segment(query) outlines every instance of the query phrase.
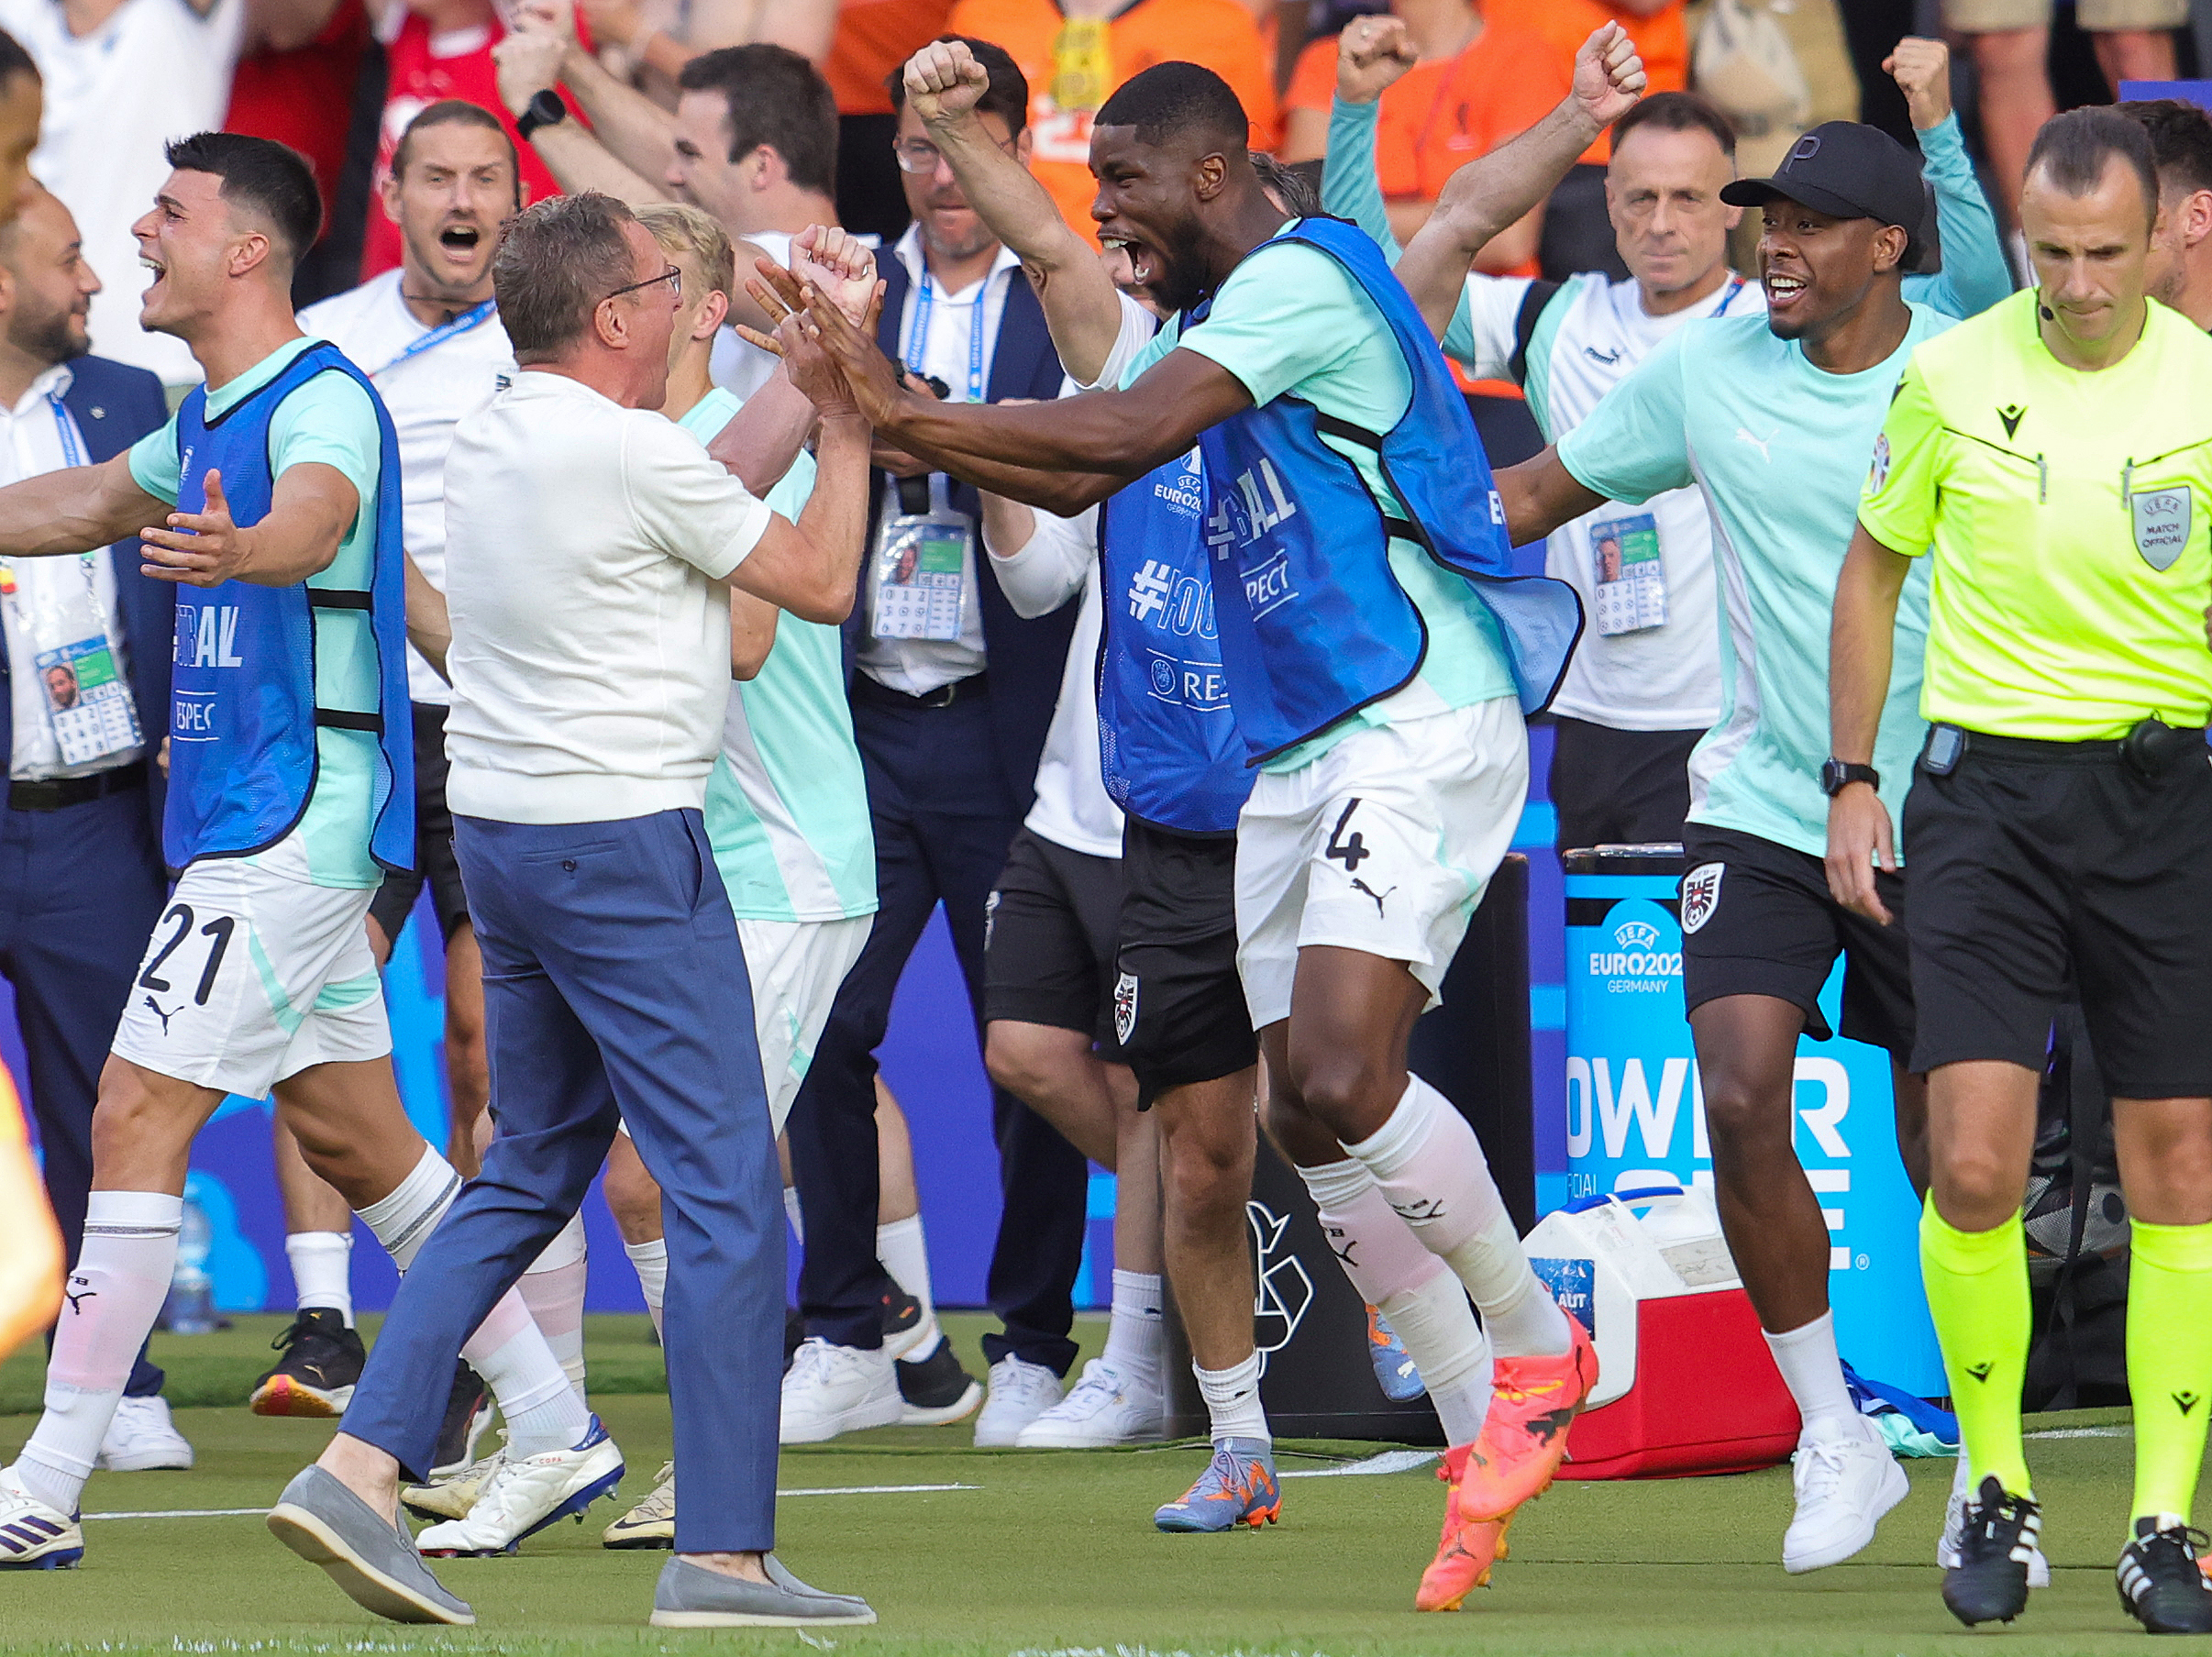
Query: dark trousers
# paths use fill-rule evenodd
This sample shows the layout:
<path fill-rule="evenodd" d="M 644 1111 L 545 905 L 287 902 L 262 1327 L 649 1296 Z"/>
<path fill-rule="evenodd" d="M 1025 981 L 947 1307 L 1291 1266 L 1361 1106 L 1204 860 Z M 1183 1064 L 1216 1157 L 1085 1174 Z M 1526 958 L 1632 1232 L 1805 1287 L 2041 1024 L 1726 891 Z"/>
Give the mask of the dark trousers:
<path fill-rule="evenodd" d="M 1603 845 L 1681 842 L 1689 804 L 1688 757 L 1705 731 L 1626 731 L 1554 714 L 1554 745 L 1548 788 L 1558 819 L 1558 847 L 1563 851 Z"/>
<path fill-rule="evenodd" d="M 786 1128 L 806 1232 L 799 1292 L 808 1333 L 838 1344 L 873 1349 L 880 1344 L 881 1270 L 876 1257 L 879 1175 L 874 1112 L 875 1051 L 885 1036 L 897 982 L 935 905 L 942 900 L 980 1038 L 987 900 L 1005 861 L 1029 790 L 1003 777 L 994 746 L 987 690 L 938 709 L 886 705 L 864 689 L 854 697 L 854 721 L 871 803 L 880 903 L 867 945 L 842 986 Z M 992 1089 L 993 1126 L 1001 1164 L 1002 1210 L 986 1294 L 1005 1331 L 984 1336 L 985 1357 L 993 1363 L 1011 1353 L 1064 1375 L 1073 1361 L 1072 1288 L 1080 1264 L 1088 1175 L 1086 1161 L 1052 1126 L 1012 1095 Z"/>
<path fill-rule="evenodd" d="M 685 1493 L 675 1540 L 680 1552 L 766 1550 L 773 1546 L 786 1258 L 780 1185 L 756 1040 L 748 976 L 731 910 L 697 811 L 668 811 L 635 819 L 561 825 L 521 825 L 456 816 L 456 842 L 483 957 L 493 1113 L 500 1125 L 483 1163 L 404 1276 L 344 1420 L 344 1431 L 392 1453 L 411 1476 L 427 1471 L 459 1345 L 578 1208 L 622 1121 L 661 1189 L 669 1256 L 665 1346 L 678 1472 Z"/>
<path fill-rule="evenodd" d="M 93 1170 L 91 1131 L 99 1077 L 166 892 L 166 874 L 142 790 L 132 790 L 46 812 L 0 807 L 0 971 L 11 983 L 28 1066 L 28 1103 L 37 1122 L 45 1184 L 72 1268 L 79 1254 Z M 128 1397 L 158 1394 L 164 1377 L 141 1348 L 126 1390 Z"/>

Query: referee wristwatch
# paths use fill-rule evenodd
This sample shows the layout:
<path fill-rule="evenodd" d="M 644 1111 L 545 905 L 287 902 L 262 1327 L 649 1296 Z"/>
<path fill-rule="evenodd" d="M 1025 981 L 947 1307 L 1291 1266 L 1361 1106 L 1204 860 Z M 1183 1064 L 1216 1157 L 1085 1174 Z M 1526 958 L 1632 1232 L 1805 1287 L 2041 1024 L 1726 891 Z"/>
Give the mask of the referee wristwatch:
<path fill-rule="evenodd" d="M 558 124 L 567 119 L 569 112 L 564 102 L 557 91 L 547 87 L 536 93 L 523 113 L 517 117 L 516 129 L 526 144 L 539 128 Z"/>
<path fill-rule="evenodd" d="M 1823 794 L 1832 799 L 1844 788 L 1853 783 L 1864 782 L 1878 790 L 1881 781 L 1879 772 L 1871 766 L 1848 762 L 1830 757 L 1823 764 L 1820 774 L 1820 784 Z"/>

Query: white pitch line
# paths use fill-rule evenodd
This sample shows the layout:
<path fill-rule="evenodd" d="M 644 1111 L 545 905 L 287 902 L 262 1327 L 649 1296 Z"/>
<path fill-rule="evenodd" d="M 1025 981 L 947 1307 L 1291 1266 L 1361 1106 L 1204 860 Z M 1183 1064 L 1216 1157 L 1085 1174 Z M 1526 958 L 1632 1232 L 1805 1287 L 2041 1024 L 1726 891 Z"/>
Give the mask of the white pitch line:
<path fill-rule="evenodd" d="M 932 1484 L 921 1485 L 809 1488 L 778 1490 L 778 1497 L 821 1497 L 824 1496 L 932 1493 L 980 1489 L 979 1486 L 965 1484 Z M 142 1510 L 87 1513 L 81 1516 L 82 1521 L 134 1519 L 233 1517 L 265 1517 L 270 1509 L 255 1508 L 226 1509 Z"/>
<path fill-rule="evenodd" d="M 1399 1450 L 1378 1453 L 1349 1464 L 1320 1469 L 1296 1469 L 1278 1472 L 1279 1478 L 1390 1475 L 1420 1468 L 1438 1459 L 1437 1453 Z"/>

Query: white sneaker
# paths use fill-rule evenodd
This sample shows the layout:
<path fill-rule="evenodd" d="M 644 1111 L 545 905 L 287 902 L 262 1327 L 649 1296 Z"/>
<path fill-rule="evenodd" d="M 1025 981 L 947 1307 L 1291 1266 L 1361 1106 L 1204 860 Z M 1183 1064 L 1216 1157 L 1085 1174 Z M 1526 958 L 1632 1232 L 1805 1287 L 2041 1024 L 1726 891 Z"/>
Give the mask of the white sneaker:
<path fill-rule="evenodd" d="M 572 1448 L 524 1456 L 503 1453 L 496 1459 L 467 1516 L 428 1526 L 415 1538 L 418 1552 L 428 1557 L 478 1556 L 515 1552 L 520 1541 L 565 1516 L 581 1521 L 592 1500 L 613 1495 L 625 1467 L 619 1451 L 594 1415 L 587 1437 Z"/>
<path fill-rule="evenodd" d="M 195 1455 L 192 1445 L 175 1430 L 168 1402 L 160 1396 L 121 1398 L 101 1443 L 94 1463 L 95 1469 L 110 1471 L 184 1470 L 193 1467 Z"/>
<path fill-rule="evenodd" d="M 470 1511 L 494 1467 L 504 1459 L 506 1453 L 503 1446 L 442 1478 L 435 1477 L 426 1485 L 403 1486 L 400 1495 L 401 1504 L 418 1518 L 435 1520 L 462 1519 Z"/>
<path fill-rule="evenodd" d="M 885 1349 L 859 1349 L 831 1343 L 818 1337 L 810 1337 L 800 1345 L 782 1380 L 780 1442 L 786 1444 L 824 1442 L 848 1431 L 898 1424 L 903 1408 L 892 1359 Z"/>
<path fill-rule="evenodd" d="M 82 1530 L 75 1518 L 52 1508 L 27 1492 L 12 1466 L 0 1469 L 0 1569 L 52 1569 L 74 1567 L 81 1562 L 83 1551 Z"/>
<path fill-rule="evenodd" d="M 1963 1563 L 1961 1545 L 1964 1508 L 1972 1492 L 1970 1486 L 1970 1464 L 1963 1447 L 1956 1462 L 1953 1481 L 1946 1505 L 1944 1523 L 1937 1552 L 1937 1564 L 1947 1571 L 1958 1568 Z M 2028 1586 L 2033 1591 L 2050 1586 L 2050 1564 L 2040 1547 L 2040 1540 L 2030 1531 L 2031 1552 L 2028 1563 Z"/>
<path fill-rule="evenodd" d="M 1838 1423 L 1838 1431 L 1801 1439 L 1795 1459 L 1796 1515 L 1784 1538 L 1783 1561 L 1786 1572 L 1800 1574 L 1838 1563 L 1858 1553 L 1873 1540 L 1879 1520 L 1909 1493 L 1909 1483 L 1880 1433 L 1863 1422 Z"/>
<path fill-rule="evenodd" d="M 1162 1389 L 1133 1383 L 1101 1359 L 1088 1362 L 1077 1385 L 1060 1400 L 1019 1430 L 1014 1442 L 1018 1447 L 1078 1449 L 1160 1442 L 1166 1437 L 1166 1401 Z"/>
<path fill-rule="evenodd" d="M 991 1365 L 988 1378 L 988 1395 L 977 1419 L 973 1442 L 979 1448 L 1015 1446 L 1023 1430 L 1062 1400 L 1060 1379 L 1047 1367 L 1028 1363 L 1010 1354 Z"/>

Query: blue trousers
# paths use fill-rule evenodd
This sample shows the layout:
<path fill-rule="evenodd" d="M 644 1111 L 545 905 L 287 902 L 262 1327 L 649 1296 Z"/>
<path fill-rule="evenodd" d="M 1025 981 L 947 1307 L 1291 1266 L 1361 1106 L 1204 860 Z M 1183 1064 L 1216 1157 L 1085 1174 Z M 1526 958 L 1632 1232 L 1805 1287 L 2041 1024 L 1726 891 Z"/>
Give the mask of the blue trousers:
<path fill-rule="evenodd" d="M 773 1547 L 785 1272 L 784 1215 L 744 956 L 699 812 L 685 810 L 612 822 L 530 826 L 456 816 L 456 844 L 482 956 L 495 1134 L 479 1177 L 469 1182 L 404 1279 L 343 1422 L 343 1431 L 389 1452 L 413 1477 L 427 1470 L 459 1345 L 579 1207 L 622 1121 L 661 1189 L 669 1257 L 665 1347 L 680 1488 L 676 1549 L 686 1553 Z"/>
<path fill-rule="evenodd" d="M 25 1100 L 37 1122 L 44 1180 L 72 1266 L 80 1248 L 93 1169 L 91 1135 L 99 1077 L 166 894 L 166 875 L 145 790 L 139 788 L 44 812 L 0 807 L 0 971 L 11 983 L 29 1070 Z M 158 1395 L 165 1377 L 140 1349 L 126 1388 L 130 1397 Z"/>

